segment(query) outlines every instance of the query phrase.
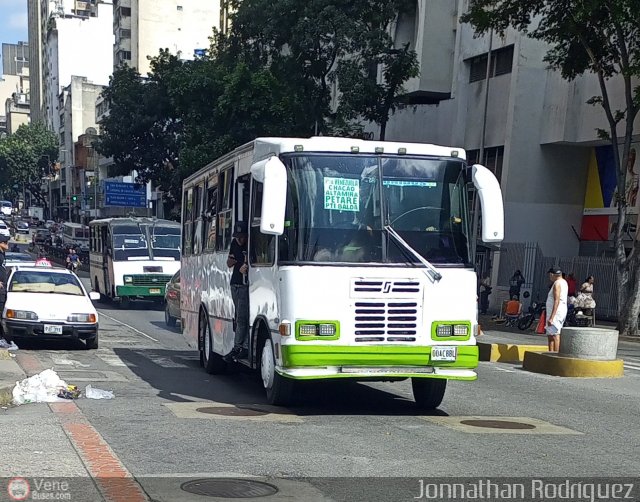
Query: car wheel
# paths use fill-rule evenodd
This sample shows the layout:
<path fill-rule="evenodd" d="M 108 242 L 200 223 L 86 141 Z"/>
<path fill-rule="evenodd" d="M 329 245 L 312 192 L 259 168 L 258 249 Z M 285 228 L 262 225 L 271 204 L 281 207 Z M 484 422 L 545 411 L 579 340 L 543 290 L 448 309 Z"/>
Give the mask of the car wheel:
<path fill-rule="evenodd" d="M 131 302 L 130 298 L 126 296 L 122 296 L 120 300 L 119 307 L 124 310 L 126 310 L 130 308 Z"/>
<path fill-rule="evenodd" d="M 177 320 L 176 318 L 171 316 L 169 312 L 169 307 L 168 303 L 165 307 L 165 322 L 167 326 L 171 327 L 175 327 L 176 325 Z"/>
<path fill-rule="evenodd" d="M 275 369 L 275 358 L 273 348 L 273 343 L 271 338 L 267 337 L 262 348 L 260 370 L 263 384 L 269 404 L 280 406 L 285 406 L 291 403 L 293 398 L 295 382 L 294 380 L 281 376 Z"/>
<path fill-rule="evenodd" d="M 203 311 L 200 316 L 200 327 L 202 338 L 201 346 L 200 350 L 201 354 L 200 358 L 203 366 L 208 374 L 220 374 L 225 372 L 227 368 L 227 364 L 220 355 L 215 353 L 213 350 L 212 335 L 210 330 L 208 321 Z"/>
<path fill-rule="evenodd" d="M 435 410 L 441 403 L 445 393 L 447 380 L 443 379 L 427 378 L 412 378 L 412 388 L 415 402 L 417 407 L 422 410 Z"/>
<path fill-rule="evenodd" d="M 85 348 L 88 350 L 98 349 L 99 347 L 99 337 L 97 333 L 94 337 L 90 338 L 85 341 Z"/>

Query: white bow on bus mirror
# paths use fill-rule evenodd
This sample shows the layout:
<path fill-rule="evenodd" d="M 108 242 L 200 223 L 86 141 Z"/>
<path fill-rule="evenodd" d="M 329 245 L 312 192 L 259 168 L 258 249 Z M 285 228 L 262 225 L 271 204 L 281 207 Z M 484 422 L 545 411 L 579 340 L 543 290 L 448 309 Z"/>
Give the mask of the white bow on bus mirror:
<path fill-rule="evenodd" d="M 501 242 L 504 237 L 504 215 L 502 194 L 499 182 L 491 171 L 482 165 L 476 164 L 472 166 L 472 179 L 478 195 L 481 207 L 482 219 L 482 242 Z"/>
<path fill-rule="evenodd" d="M 251 172 L 254 179 L 263 184 L 263 193 L 260 224 L 260 230 L 262 234 L 281 235 L 284 230 L 284 222 L 286 202 L 287 178 L 286 169 L 284 165 L 277 156 L 273 156 L 267 159 L 254 163 L 251 167 Z"/>

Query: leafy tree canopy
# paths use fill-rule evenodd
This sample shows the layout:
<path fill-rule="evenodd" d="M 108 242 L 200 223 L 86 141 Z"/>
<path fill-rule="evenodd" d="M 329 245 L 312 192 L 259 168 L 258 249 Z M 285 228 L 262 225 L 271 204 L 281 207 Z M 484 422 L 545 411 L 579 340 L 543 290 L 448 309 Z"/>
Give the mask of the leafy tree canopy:
<path fill-rule="evenodd" d="M 627 168 L 634 132 L 634 121 L 640 109 L 640 88 L 637 84 L 640 76 L 640 4 L 639 0 L 529 0 L 471 0 L 469 11 L 461 19 L 473 25 L 478 33 L 486 33 L 491 30 L 503 35 L 508 28 L 514 28 L 550 45 L 544 60 L 569 80 L 585 73 L 595 74 L 599 84 L 600 94 L 591 98 L 588 103 L 602 107 L 607 121 L 598 131 L 600 137 L 612 143 L 617 177 L 617 194 L 625 194 Z M 615 234 L 616 269 L 618 286 L 619 326 L 621 334 L 637 335 L 640 308 L 640 241 L 637 236 L 630 251 L 626 250 L 623 238 L 627 219 L 627 204 L 623 195 L 617 199 L 618 217 Z M 622 89 L 622 98 L 615 90 Z"/>
<path fill-rule="evenodd" d="M 0 188 L 5 191 L 22 192 L 23 188 L 31 193 L 45 208 L 48 204 L 46 193 L 43 189 L 43 178 L 51 173 L 52 165 L 57 161 L 58 151 L 58 141 L 56 135 L 40 123 L 21 125 L 15 133 L 0 140 Z"/>

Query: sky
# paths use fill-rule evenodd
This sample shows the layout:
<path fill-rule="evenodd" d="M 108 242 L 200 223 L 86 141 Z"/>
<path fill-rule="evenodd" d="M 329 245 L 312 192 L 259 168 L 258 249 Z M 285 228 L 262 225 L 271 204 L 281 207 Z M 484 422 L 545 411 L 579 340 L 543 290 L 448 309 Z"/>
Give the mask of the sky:
<path fill-rule="evenodd" d="M 19 41 L 28 41 L 27 30 L 27 0 L 0 0 L 0 43 L 16 43 Z"/>

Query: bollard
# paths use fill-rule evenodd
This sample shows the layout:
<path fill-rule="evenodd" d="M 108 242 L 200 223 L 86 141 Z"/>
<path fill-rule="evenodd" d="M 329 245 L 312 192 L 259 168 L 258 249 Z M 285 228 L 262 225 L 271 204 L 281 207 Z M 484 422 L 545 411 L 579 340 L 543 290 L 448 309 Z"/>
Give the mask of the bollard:
<path fill-rule="evenodd" d="M 560 337 L 560 342 L 559 355 L 569 357 L 594 360 L 611 361 L 616 359 L 618 343 L 618 332 L 613 329 L 586 327 L 563 327 Z"/>

